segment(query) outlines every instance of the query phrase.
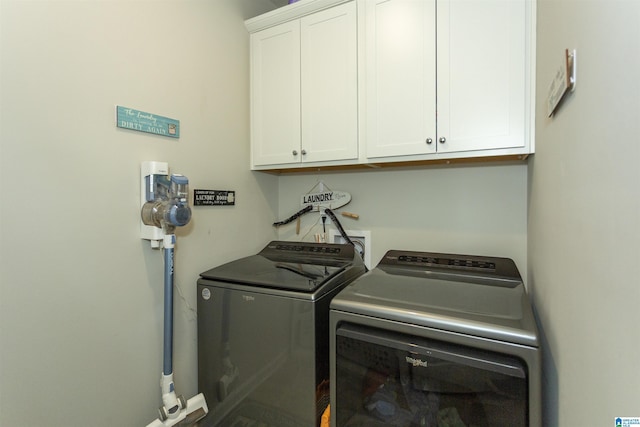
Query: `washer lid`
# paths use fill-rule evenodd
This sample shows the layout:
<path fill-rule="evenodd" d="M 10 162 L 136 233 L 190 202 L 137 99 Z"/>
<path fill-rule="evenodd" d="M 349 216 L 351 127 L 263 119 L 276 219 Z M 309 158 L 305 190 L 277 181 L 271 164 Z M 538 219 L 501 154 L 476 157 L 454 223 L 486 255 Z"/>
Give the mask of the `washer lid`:
<path fill-rule="evenodd" d="M 271 242 L 260 253 L 233 261 L 201 273 L 201 278 L 261 287 L 306 292 L 313 292 L 325 283 L 334 278 L 353 264 L 355 250 L 349 245 L 282 242 Z"/>
<path fill-rule="evenodd" d="M 522 282 L 511 277 L 493 276 L 484 271 L 479 275 L 468 269 L 454 273 L 451 269 L 441 270 L 409 265 L 387 264 L 383 262 L 373 270 L 357 279 L 334 298 L 331 304 L 332 309 L 439 329 L 538 347 L 537 330 L 532 311 Z"/>

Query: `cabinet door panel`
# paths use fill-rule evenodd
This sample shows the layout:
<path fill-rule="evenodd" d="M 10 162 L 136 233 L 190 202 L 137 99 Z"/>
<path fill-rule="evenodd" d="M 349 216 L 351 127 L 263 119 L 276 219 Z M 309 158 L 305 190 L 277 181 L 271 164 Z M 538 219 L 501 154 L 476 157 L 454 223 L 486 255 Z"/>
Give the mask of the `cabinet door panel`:
<path fill-rule="evenodd" d="M 438 152 L 520 147 L 524 145 L 526 53 L 525 38 L 525 2 L 521 0 L 439 0 L 438 5 L 438 73 L 437 77 L 438 105 L 438 138 L 445 137 L 447 142 L 438 144 Z"/>
<path fill-rule="evenodd" d="M 436 98 L 435 90 L 436 74 L 436 52 L 435 1 L 423 0 L 375 0 L 366 3 L 367 41 L 366 93 L 367 101 L 367 158 L 403 155 L 425 154 L 435 151 L 436 143 L 426 144 L 427 137 L 435 142 Z"/>
<path fill-rule="evenodd" d="M 303 157 L 303 162 L 355 159 L 358 155 L 358 141 L 357 125 L 358 121 L 356 7 L 355 1 L 301 18 L 301 42 L 302 148 L 306 153 Z"/>
<path fill-rule="evenodd" d="M 251 34 L 251 133 L 253 149 L 253 165 L 264 165 L 300 162 L 300 34 L 299 21 L 296 20 Z M 294 155 L 294 149 L 298 154 Z"/>

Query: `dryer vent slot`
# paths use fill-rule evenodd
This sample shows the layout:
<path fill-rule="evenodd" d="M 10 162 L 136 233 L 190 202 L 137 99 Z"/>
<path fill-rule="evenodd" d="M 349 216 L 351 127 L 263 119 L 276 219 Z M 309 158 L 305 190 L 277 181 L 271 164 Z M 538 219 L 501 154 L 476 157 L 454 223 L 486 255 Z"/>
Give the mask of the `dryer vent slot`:
<path fill-rule="evenodd" d="M 398 256 L 398 262 L 400 263 L 424 265 L 431 267 L 448 268 L 459 270 L 477 270 L 491 272 L 495 272 L 496 268 L 496 263 L 487 261 L 474 259 L 454 258 L 447 258 L 426 256 L 406 255 Z"/>

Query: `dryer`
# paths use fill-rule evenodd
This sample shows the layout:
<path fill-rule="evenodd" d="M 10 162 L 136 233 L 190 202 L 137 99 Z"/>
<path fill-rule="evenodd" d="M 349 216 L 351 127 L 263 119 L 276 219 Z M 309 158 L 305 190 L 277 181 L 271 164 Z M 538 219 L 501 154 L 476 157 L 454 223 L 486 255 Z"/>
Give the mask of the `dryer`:
<path fill-rule="evenodd" d="M 239 259 L 203 272 L 198 280 L 198 385 L 209 406 L 209 413 L 199 426 L 248 426 L 277 427 L 318 425 L 321 415 L 329 401 L 329 304 L 334 295 L 367 270 L 353 245 L 273 241 L 257 254 Z"/>
<path fill-rule="evenodd" d="M 513 427 L 518 426 L 541 427 L 540 384 L 540 354 L 538 333 L 531 305 L 521 277 L 513 261 L 506 258 L 392 250 L 386 253 L 376 268 L 357 279 L 332 300 L 330 313 L 331 335 L 331 423 L 332 427 L 381 426 L 404 427 L 450 425 L 462 426 Z"/>

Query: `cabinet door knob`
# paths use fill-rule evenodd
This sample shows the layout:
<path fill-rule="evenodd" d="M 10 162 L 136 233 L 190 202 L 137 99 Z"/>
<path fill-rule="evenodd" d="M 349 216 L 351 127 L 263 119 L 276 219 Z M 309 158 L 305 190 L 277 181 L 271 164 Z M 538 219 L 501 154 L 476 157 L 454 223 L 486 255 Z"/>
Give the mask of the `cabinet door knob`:
<path fill-rule="evenodd" d="M 302 149 L 301 152 L 302 155 L 306 155 L 307 153 L 305 149 Z"/>
<path fill-rule="evenodd" d="M 426 140 L 426 144 L 428 144 L 428 145 L 432 144 L 433 141 L 432 138 L 427 138 Z"/>
<path fill-rule="evenodd" d="M 293 150 L 292 153 L 295 157 L 296 156 L 298 155 L 298 151 L 297 150 Z"/>
<path fill-rule="evenodd" d="M 446 138 L 444 137 L 440 137 L 439 140 L 440 143 L 444 143 L 446 142 Z"/>

